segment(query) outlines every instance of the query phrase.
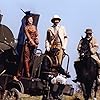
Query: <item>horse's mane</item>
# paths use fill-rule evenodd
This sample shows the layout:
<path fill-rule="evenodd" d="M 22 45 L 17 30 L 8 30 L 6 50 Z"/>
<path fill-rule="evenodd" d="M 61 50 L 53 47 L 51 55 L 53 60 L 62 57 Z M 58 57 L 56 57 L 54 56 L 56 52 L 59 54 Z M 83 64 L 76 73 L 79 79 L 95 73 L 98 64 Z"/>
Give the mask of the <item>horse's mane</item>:
<path fill-rule="evenodd" d="M 84 39 L 82 36 L 81 42 L 82 40 L 80 51 L 80 57 L 87 57 L 85 56 L 90 57 L 91 53 L 90 49 L 90 45 L 89 44 L 92 38 L 89 39 L 89 40 L 85 37 Z"/>
<path fill-rule="evenodd" d="M 92 80 L 90 79 L 94 77 L 90 74 L 93 73 L 94 73 L 94 71 L 98 70 L 96 69 L 97 67 L 96 68 L 97 64 L 96 62 L 91 56 L 90 45 L 89 45 L 92 38 L 88 39 L 85 37 L 84 39 L 82 36 L 81 42 L 82 40 L 81 44 L 80 57 L 80 62 L 76 63 L 75 62 L 75 67 L 78 66 L 78 68 L 79 68 L 77 73 L 79 74 L 80 73 L 80 75 L 78 75 L 78 76 L 83 78 L 84 76 L 84 80 L 81 79 L 81 81 L 88 80 Z"/>

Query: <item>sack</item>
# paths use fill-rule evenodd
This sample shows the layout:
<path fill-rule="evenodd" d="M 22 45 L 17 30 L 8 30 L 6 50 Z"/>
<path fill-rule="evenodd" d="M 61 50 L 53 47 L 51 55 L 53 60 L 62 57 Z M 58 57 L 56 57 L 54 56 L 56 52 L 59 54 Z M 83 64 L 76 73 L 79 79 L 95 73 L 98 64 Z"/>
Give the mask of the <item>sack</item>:
<path fill-rule="evenodd" d="M 72 96 L 74 92 L 74 89 L 72 85 L 71 84 L 67 84 L 64 89 L 63 92 L 64 95 L 67 95 Z"/>
<path fill-rule="evenodd" d="M 40 79 L 36 78 L 33 79 L 29 78 L 21 78 L 21 81 L 23 85 L 25 90 L 24 89 L 25 93 L 32 95 L 37 95 L 38 96 L 43 94 L 43 90 L 45 85 Z"/>
<path fill-rule="evenodd" d="M 29 94 L 33 95 L 36 96 L 34 95 L 38 96 L 43 95 L 44 85 L 42 81 L 40 80 L 36 80 L 32 82 L 31 83 L 29 90 Z"/>

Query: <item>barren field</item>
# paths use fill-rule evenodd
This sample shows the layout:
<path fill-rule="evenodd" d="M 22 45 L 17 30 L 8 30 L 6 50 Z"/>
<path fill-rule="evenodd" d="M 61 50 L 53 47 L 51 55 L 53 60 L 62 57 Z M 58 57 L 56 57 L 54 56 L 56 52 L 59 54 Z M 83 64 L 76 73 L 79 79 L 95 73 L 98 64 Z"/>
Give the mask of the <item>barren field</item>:
<path fill-rule="evenodd" d="M 83 93 L 76 93 L 72 96 L 66 96 L 64 95 L 62 100 L 80 100 L 84 100 L 82 94 Z M 42 96 L 31 96 L 24 94 L 22 95 L 21 96 L 21 100 L 42 100 Z M 100 89 L 97 94 L 97 100 L 100 100 Z M 93 100 L 93 98 L 88 99 L 91 100 Z M 79 98 L 80 99 L 78 99 L 78 98 Z"/>

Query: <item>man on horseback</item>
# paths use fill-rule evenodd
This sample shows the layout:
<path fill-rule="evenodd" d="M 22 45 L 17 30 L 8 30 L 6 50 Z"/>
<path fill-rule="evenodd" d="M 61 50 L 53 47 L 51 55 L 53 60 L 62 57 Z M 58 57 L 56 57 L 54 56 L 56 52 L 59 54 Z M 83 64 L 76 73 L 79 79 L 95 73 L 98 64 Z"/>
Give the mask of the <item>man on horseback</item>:
<path fill-rule="evenodd" d="M 89 42 L 89 47 L 87 48 L 90 48 L 90 55 L 97 63 L 99 68 L 100 64 L 100 60 L 97 52 L 99 47 L 99 46 L 96 39 L 93 37 L 93 34 L 92 29 L 88 28 L 88 30 L 87 28 L 85 32 L 86 34 L 86 35 L 84 39 L 88 40 Z M 84 57 L 85 54 L 81 52 L 83 40 L 82 38 L 79 43 L 77 48 L 79 55 L 79 57 L 77 61 L 74 62 L 80 61 L 80 55 L 83 55 Z M 76 79 L 72 81 L 76 83 L 78 80 L 79 79 Z M 99 70 L 98 73 L 99 74 L 100 74 Z M 86 47 L 85 48 L 86 50 Z M 77 73 L 77 72 L 76 71 L 76 73 Z"/>
<path fill-rule="evenodd" d="M 47 55 L 48 53 L 51 58 L 52 56 L 55 57 L 56 55 L 57 60 L 57 64 L 54 66 L 58 73 L 64 75 L 68 76 L 68 75 L 62 67 L 61 65 L 62 63 L 64 52 L 65 51 L 68 39 L 67 35 L 66 34 L 65 28 L 63 26 L 59 25 L 59 24 L 61 20 L 61 19 L 58 15 L 54 15 L 54 16 L 51 20 L 51 21 L 53 24 L 49 29 L 48 27 L 46 41 L 45 47 L 46 45 L 46 49 Z M 62 91 L 64 88 L 66 79 L 61 76 L 58 75 L 58 76 L 52 79 L 51 82 L 53 84 L 55 84 L 59 78 L 60 81 L 62 81 L 58 88 L 57 93 L 55 96 L 56 96 L 55 98 L 62 93 Z M 54 55 L 51 55 L 51 51 L 52 52 L 56 52 L 54 53 L 52 53 Z"/>

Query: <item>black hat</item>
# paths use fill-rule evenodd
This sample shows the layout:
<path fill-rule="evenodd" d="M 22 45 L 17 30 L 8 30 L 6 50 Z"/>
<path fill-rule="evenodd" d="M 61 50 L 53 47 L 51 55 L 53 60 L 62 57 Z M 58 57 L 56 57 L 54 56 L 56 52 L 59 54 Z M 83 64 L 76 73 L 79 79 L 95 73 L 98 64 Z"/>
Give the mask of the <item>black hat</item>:
<path fill-rule="evenodd" d="M 26 11 L 25 13 L 26 15 L 30 15 L 31 14 L 30 11 Z"/>
<path fill-rule="evenodd" d="M 92 34 L 92 32 L 93 34 L 92 29 L 88 28 L 89 29 L 86 29 L 85 33 L 87 33 L 90 34 L 88 33 Z"/>
<path fill-rule="evenodd" d="M 30 11 L 25 11 L 22 9 L 21 9 L 26 15 L 27 16 L 31 14 Z"/>

